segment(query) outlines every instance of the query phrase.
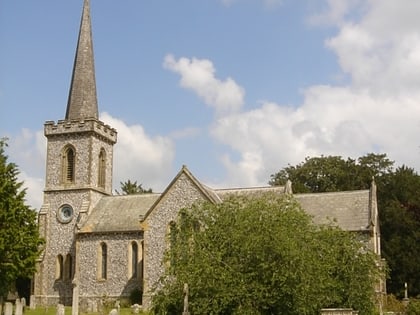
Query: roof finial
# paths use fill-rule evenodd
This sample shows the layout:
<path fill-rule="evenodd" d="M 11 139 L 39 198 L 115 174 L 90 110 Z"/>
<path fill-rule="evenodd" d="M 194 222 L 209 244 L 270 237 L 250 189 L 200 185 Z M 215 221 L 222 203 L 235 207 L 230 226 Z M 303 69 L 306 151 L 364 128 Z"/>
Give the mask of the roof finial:
<path fill-rule="evenodd" d="M 72 76 L 65 120 L 79 120 L 89 118 L 98 118 L 98 107 L 97 100 L 93 50 L 91 24 L 90 11 L 90 5 L 89 0 L 84 0 L 83 10 L 80 27 L 79 35 Z"/>

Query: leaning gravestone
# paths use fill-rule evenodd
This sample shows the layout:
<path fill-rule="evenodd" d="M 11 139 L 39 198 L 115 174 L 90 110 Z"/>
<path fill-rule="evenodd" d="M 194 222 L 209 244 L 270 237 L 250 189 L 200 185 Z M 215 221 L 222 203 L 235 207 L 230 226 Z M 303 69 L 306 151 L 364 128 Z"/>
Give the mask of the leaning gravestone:
<path fill-rule="evenodd" d="M 10 302 L 6 302 L 4 305 L 4 315 L 12 315 L 13 313 L 13 304 Z"/>
<path fill-rule="evenodd" d="M 56 315 L 65 315 L 65 309 L 63 304 L 57 304 Z"/>
<path fill-rule="evenodd" d="M 23 313 L 23 307 L 20 299 L 16 299 L 15 304 L 15 315 L 22 315 Z"/>

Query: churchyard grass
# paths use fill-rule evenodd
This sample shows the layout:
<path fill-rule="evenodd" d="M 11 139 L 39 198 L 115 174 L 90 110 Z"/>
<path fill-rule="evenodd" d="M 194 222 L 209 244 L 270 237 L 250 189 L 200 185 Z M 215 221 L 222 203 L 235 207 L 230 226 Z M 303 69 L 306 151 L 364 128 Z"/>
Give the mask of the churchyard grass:
<path fill-rule="evenodd" d="M 25 315 L 56 315 L 56 307 L 38 307 L 40 308 L 32 309 L 26 308 L 24 314 Z M 121 308 L 120 311 L 120 315 L 131 315 L 133 314 L 130 308 Z M 71 315 L 72 311 L 71 307 L 65 307 L 65 315 Z M 104 314 L 102 314 L 98 312 L 99 313 L 80 313 L 80 315 L 108 315 L 108 313 Z M 139 311 L 141 312 L 137 315 L 147 315 L 150 313 Z"/>

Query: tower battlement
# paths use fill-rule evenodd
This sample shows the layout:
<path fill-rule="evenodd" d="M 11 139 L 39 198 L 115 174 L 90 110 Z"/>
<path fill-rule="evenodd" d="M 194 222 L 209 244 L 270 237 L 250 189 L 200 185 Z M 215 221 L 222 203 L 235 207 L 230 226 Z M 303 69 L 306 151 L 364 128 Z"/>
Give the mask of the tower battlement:
<path fill-rule="evenodd" d="M 96 119 L 86 119 L 82 120 L 60 120 L 56 123 L 53 121 L 46 121 L 44 125 L 44 135 L 47 137 L 55 135 L 59 135 L 75 133 L 86 132 L 93 132 L 107 139 L 112 143 L 115 144 L 117 140 L 117 132 L 115 129 Z"/>

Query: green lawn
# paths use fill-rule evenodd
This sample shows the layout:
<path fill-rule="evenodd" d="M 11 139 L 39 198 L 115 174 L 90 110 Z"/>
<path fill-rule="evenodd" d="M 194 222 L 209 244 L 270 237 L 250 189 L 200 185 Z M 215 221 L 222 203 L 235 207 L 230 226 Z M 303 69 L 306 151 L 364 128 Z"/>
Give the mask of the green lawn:
<path fill-rule="evenodd" d="M 40 307 L 33 310 L 28 308 L 25 309 L 25 315 L 56 315 L 56 307 L 50 307 L 46 308 L 44 307 Z M 130 308 L 121 308 L 120 311 L 120 315 L 131 315 L 134 313 L 132 313 Z M 109 311 L 101 313 L 81 313 L 79 314 L 90 315 L 108 315 Z M 72 311 L 71 307 L 65 307 L 65 315 L 71 315 Z M 139 315 L 146 315 L 150 313 L 144 312 L 140 312 Z"/>

